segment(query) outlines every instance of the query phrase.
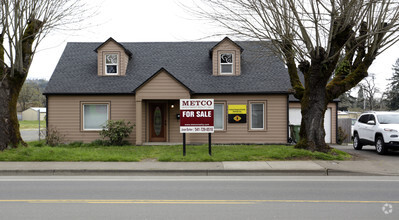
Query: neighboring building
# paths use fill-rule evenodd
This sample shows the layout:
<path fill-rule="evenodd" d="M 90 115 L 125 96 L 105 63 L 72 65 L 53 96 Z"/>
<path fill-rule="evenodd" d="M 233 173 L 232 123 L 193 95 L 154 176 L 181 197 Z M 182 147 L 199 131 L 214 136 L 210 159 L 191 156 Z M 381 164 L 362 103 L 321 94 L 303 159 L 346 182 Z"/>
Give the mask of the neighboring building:
<path fill-rule="evenodd" d="M 39 114 L 39 110 L 40 112 L 40 119 L 41 121 L 45 120 L 46 112 L 46 108 L 42 107 L 32 107 L 22 112 L 22 120 L 27 120 L 29 121 L 38 120 Z"/>
<path fill-rule="evenodd" d="M 47 98 L 48 127 L 56 129 L 69 141 L 82 141 L 89 142 L 100 138 L 99 132 L 106 120 L 115 120 L 124 119 L 137 125 L 128 139 L 133 144 L 141 145 L 150 142 L 182 143 L 182 136 L 179 132 L 179 99 L 188 99 L 213 98 L 215 102 L 215 132 L 212 136 L 212 143 L 220 144 L 239 143 L 288 143 L 288 126 L 293 114 L 297 120 L 299 103 L 290 98 L 290 82 L 286 67 L 283 62 L 260 42 L 249 41 L 235 42 L 226 37 L 221 42 L 161 42 L 139 43 L 119 43 L 111 38 L 103 43 L 68 43 L 64 52 L 44 92 Z M 330 103 L 328 109 L 327 140 L 333 144 L 336 140 L 336 103 Z M 246 123 L 234 123 L 228 120 L 228 108 L 233 105 L 243 105 L 247 107 Z M 205 134 L 187 134 L 186 143 L 207 143 L 209 137 Z M 155 116 L 163 119 L 153 120 Z"/>

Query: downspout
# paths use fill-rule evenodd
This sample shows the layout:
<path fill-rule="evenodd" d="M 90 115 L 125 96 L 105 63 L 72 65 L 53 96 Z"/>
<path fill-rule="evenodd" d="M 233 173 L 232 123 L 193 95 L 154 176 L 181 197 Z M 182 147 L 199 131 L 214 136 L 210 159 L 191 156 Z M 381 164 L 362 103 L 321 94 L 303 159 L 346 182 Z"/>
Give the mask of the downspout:
<path fill-rule="evenodd" d="M 46 143 L 47 145 L 48 130 L 48 123 L 49 113 L 48 108 L 49 110 L 48 105 L 48 95 L 45 95 L 46 99 L 46 138 L 45 136 Z"/>
<path fill-rule="evenodd" d="M 286 115 L 287 113 L 286 119 L 287 117 L 287 126 L 286 130 L 287 134 L 287 143 L 289 143 L 289 137 L 290 139 L 289 134 L 289 123 L 290 125 L 289 118 L 289 95 L 287 95 L 287 111 Z"/>
<path fill-rule="evenodd" d="M 336 134 L 335 132 L 336 139 L 335 143 L 337 143 L 338 137 L 338 102 L 336 102 L 336 115 L 335 119 L 336 129 Z"/>

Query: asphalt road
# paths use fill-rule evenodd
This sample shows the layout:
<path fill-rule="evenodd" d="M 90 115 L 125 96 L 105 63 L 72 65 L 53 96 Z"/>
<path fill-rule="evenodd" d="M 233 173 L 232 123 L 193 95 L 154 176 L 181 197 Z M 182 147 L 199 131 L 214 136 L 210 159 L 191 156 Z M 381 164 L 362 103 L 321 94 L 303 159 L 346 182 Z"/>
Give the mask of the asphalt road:
<path fill-rule="evenodd" d="M 39 133 L 38 129 L 27 129 L 29 130 L 23 129 L 25 130 L 20 130 L 21 135 L 23 140 L 26 141 L 34 141 L 39 140 Z M 42 139 L 45 137 L 41 136 Z"/>
<path fill-rule="evenodd" d="M 399 219 L 399 177 L 0 177 L 0 215 L 2 219 L 163 219 L 306 219 Z"/>

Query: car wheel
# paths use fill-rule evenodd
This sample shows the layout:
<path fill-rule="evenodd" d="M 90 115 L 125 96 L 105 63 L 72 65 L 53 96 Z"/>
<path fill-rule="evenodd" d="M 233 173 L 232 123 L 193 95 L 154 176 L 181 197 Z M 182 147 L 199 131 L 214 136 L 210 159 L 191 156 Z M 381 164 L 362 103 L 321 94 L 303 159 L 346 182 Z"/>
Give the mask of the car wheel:
<path fill-rule="evenodd" d="M 363 146 L 360 142 L 360 140 L 358 135 L 357 132 L 354 136 L 353 146 L 355 150 L 361 150 Z"/>
<path fill-rule="evenodd" d="M 385 144 L 382 136 L 378 136 L 375 143 L 376 150 L 378 154 L 382 155 L 386 154 L 388 149 L 387 148 Z"/>

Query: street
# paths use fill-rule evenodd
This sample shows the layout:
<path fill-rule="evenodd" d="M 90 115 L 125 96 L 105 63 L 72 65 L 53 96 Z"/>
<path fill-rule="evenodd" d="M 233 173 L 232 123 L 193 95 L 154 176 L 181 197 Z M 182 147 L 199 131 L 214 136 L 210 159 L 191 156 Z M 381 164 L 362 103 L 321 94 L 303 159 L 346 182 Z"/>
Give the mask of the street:
<path fill-rule="evenodd" d="M 102 177 L 78 177 L 22 176 L 14 177 L 0 177 L 0 213 L 3 219 L 399 219 L 399 177 L 154 177 L 114 177 L 110 176 Z"/>

